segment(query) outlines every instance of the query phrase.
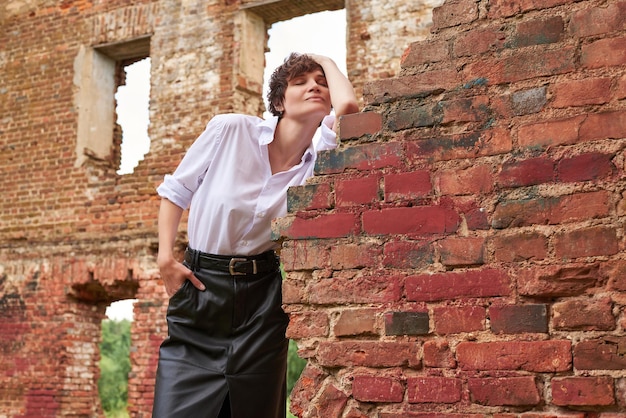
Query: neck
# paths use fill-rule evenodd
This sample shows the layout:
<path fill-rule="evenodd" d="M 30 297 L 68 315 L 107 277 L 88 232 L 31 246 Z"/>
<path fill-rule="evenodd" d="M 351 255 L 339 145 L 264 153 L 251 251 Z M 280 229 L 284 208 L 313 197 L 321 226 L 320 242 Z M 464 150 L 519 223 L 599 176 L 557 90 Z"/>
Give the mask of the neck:
<path fill-rule="evenodd" d="M 270 161 L 273 174 L 282 171 L 286 171 L 300 162 L 303 154 L 309 146 L 315 133 L 317 126 L 314 127 L 303 125 L 288 119 L 281 119 L 278 124 L 274 136 L 274 140 L 268 145 Z"/>

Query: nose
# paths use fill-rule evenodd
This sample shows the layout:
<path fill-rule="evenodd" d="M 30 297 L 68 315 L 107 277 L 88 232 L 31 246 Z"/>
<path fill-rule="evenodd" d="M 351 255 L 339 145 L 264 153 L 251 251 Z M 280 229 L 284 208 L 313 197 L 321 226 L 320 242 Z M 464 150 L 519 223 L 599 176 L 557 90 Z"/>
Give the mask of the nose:
<path fill-rule="evenodd" d="M 318 82 L 314 79 L 310 79 L 308 83 L 308 87 L 309 91 L 320 91 L 320 86 Z"/>

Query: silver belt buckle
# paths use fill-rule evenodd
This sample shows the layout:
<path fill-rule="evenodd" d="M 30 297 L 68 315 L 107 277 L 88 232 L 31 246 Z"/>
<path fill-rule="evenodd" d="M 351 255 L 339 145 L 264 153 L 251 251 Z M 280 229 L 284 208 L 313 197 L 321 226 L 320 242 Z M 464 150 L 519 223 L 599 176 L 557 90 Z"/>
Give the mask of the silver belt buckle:
<path fill-rule="evenodd" d="M 257 274 L 257 267 L 256 260 L 248 260 L 245 258 L 231 258 L 231 259 L 229 263 L 229 273 L 232 275 L 245 275 L 247 274 L 242 272 L 238 272 L 234 271 L 235 263 L 240 262 L 252 261 L 253 265 L 253 274 Z"/>

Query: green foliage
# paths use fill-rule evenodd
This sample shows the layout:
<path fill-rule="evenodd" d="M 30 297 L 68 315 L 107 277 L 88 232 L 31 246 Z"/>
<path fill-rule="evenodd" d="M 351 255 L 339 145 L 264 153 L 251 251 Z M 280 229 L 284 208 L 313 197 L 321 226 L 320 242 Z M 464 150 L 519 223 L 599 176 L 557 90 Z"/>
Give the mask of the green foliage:
<path fill-rule="evenodd" d="M 101 359 L 100 362 L 100 368 L 101 374 L 98 383 L 98 387 L 101 403 L 106 416 L 109 417 L 115 417 L 122 416 L 127 407 L 127 400 L 128 374 L 131 368 L 130 361 L 130 321 L 126 320 L 119 321 L 109 320 L 102 321 L 102 340 L 100 346 Z"/>
<path fill-rule="evenodd" d="M 306 364 L 306 360 L 300 358 L 297 353 L 297 346 L 294 340 L 290 340 L 289 343 L 288 353 L 287 376 L 287 393 L 290 394 L 303 369 Z"/>

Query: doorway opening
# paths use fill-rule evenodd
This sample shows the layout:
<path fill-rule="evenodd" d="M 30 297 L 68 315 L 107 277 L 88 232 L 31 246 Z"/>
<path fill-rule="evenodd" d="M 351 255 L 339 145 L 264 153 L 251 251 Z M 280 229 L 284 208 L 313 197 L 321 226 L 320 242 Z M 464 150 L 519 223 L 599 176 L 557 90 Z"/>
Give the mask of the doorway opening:
<path fill-rule="evenodd" d="M 98 381 L 98 391 L 102 408 L 107 418 L 125 418 L 129 416 L 127 408 L 128 404 L 128 376 L 131 370 L 130 354 L 131 346 L 131 323 L 133 319 L 133 304 L 137 299 L 127 299 L 114 302 L 106 309 L 107 318 L 102 321 L 100 349 L 100 377 Z"/>

